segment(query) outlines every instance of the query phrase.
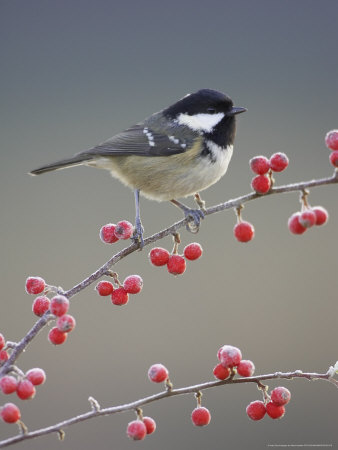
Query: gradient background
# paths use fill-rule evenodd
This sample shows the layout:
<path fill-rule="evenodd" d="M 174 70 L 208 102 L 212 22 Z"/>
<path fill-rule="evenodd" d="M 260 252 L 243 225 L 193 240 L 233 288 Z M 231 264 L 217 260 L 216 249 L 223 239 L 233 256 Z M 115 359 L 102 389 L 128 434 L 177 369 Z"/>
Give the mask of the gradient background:
<path fill-rule="evenodd" d="M 248 161 L 253 155 L 285 151 L 292 161 L 286 172 L 276 176 L 278 184 L 329 176 L 332 172 L 323 138 L 327 131 L 338 126 L 337 1 L 215 1 L 125 2 L 77 0 L 1 0 L 0 8 L 1 84 L 1 287 L 2 293 L 1 330 L 9 340 L 19 340 L 36 321 L 31 312 L 32 298 L 24 293 L 25 277 L 38 274 L 52 284 L 70 288 L 123 248 L 123 244 L 103 245 L 97 235 L 102 224 L 124 218 L 134 221 L 133 194 L 104 171 L 76 168 L 34 178 L 27 176 L 29 170 L 90 147 L 195 90 L 207 87 L 227 92 L 238 106 L 248 107 L 248 112 L 240 116 L 234 155 L 227 176 L 202 195 L 209 206 L 249 192 L 251 176 Z M 256 226 L 256 239 L 247 245 L 240 244 L 231 236 L 236 217 L 232 211 L 207 217 L 197 237 L 181 232 L 184 245 L 197 239 L 205 248 L 202 260 L 189 264 L 184 276 L 174 278 L 164 270 L 151 267 L 147 259 L 148 248 L 122 261 L 116 268 L 122 279 L 133 272 L 143 275 L 144 290 L 123 308 L 114 307 L 90 288 L 72 300 L 71 311 L 78 324 L 65 346 L 54 347 L 46 341 L 47 330 L 43 330 L 19 361 L 22 371 L 39 365 L 47 371 L 47 382 L 40 388 L 34 401 L 19 402 L 25 424 L 33 430 L 89 410 L 88 395 L 94 396 L 104 406 L 121 404 L 158 392 L 162 387 L 151 384 L 145 376 L 150 365 L 158 361 L 168 366 L 175 387 L 211 380 L 218 348 L 226 343 L 241 347 L 244 357 L 254 360 L 257 374 L 283 370 L 324 371 L 337 360 L 337 186 L 330 186 L 311 190 L 310 203 L 324 205 L 331 214 L 327 227 L 311 230 L 299 238 L 289 234 L 286 224 L 288 216 L 299 209 L 297 192 L 252 202 L 243 210 L 244 217 Z M 202 401 L 212 412 L 212 423 L 202 430 L 192 426 L 189 416 L 196 403 L 193 395 L 160 401 L 144 408 L 144 413 L 157 419 L 157 432 L 138 445 L 125 438 L 125 426 L 135 415 L 131 412 L 85 422 L 66 430 L 66 441 L 60 444 L 54 434 L 20 445 L 27 449 L 133 449 L 211 448 L 264 449 L 270 444 L 337 444 L 337 390 L 331 384 L 298 380 L 269 383 L 271 387 L 282 384 L 290 388 L 293 398 L 282 421 L 250 422 L 245 413 L 246 404 L 262 397 L 254 385 L 230 386 L 206 391 Z M 182 217 L 174 206 L 142 200 L 142 218 L 148 236 Z M 1 439 L 17 432 L 16 426 L 0 424 Z M 171 249 L 171 238 L 159 243 Z"/>

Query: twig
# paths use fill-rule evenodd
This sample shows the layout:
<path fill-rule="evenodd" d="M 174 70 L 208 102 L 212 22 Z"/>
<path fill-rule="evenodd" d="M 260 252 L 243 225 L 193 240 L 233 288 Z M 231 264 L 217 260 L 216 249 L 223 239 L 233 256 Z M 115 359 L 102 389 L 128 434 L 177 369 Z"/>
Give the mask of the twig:
<path fill-rule="evenodd" d="M 331 177 L 315 180 L 290 184 L 273 188 L 264 195 L 259 195 L 253 192 L 206 209 L 204 210 L 205 216 L 233 208 L 238 208 L 243 204 L 256 199 L 266 197 L 271 195 L 299 191 L 303 192 L 307 188 L 333 184 L 338 184 L 338 172 L 336 169 L 334 173 Z M 120 251 L 111 258 L 97 270 L 82 281 L 69 290 L 62 293 L 67 297 L 71 298 L 96 281 L 103 276 L 110 273 L 110 268 L 130 254 L 138 250 L 140 244 L 136 243 L 132 244 Z M 22 340 L 14 347 L 9 358 L 0 369 L 0 377 L 8 373 L 21 353 L 23 352 L 31 341 L 48 322 L 51 318 L 48 311 L 35 324 Z M 163 230 L 145 239 L 144 240 L 144 247 L 169 235 L 177 234 L 177 231 L 189 222 L 189 218 L 185 218 L 177 222 Z"/>
<path fill-rule="evenodd" d="M 0 448 L 6 447 L 16 443 L 52 433 L 56 433 L 64 435 L 63 429 L 74 424 L 88 420 L 95 417 L 106 415 L 110 415 L 131 410 L 136 410 L 145 405 L 165 398 L 182 395 L 191 394 L 197 394 L 201 391 L 220 386 L 233 384 L 250 383 L 255 383 L 260 385 L 263 380 L 283 379 L 304 378 L 310 380 L 316 380 L 320 379 L 328 381 L 332 383 L 338 388 L 338 382 L 333 377 L 335 374 L 335 367 L 330 367 L 328 371 L 322 374 L 302 372 L 300 369 L 293 372 L 278 372 L 271 374 L 260 375 L 244 378 L 231 378 L 221 381 L 212 381 L 186 387 L 176 389 L 166 390 L 151 396 L 146 397 L 133 402 L 117 406 L 104 408 L 100 408 L 95 399 L 93 408 L 93 398 L 89 398 L 92 408 L 87 412 L 63 421 L 51 426 L 11 437 L 0 442 Z"/>

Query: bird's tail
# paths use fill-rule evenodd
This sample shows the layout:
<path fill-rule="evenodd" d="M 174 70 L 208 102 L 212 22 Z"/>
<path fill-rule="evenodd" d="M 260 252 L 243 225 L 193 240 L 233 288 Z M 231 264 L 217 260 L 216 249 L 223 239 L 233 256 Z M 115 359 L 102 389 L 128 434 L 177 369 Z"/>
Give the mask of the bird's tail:
<path fill-rule="evenodd" d="M 65 168 L 72 166 L 84 164 L 86 161 L 90 161 L 92 158 L 92 156 L 84 154 L 79 154 L 71 158 L 65 159 L 43 166 L 31 171 L 30 174 L 33 175 L 37 175 L 48 172 Z"/>

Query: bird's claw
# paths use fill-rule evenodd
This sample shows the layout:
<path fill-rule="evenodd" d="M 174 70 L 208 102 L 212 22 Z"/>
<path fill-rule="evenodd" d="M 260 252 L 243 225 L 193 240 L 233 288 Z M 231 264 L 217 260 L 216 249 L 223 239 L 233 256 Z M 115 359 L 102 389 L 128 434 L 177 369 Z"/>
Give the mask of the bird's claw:
<path fill-rule="evenodd" d="M 194 209 L 186 208 L 184 211 L 185 217 L 190 219 L 186 225 L 186 229 L 190 232 L 192 233 L 196 233 L 199 231 L 200 223 L 201 219 L 204 219 L 205 215 L 203 211 L 200 209 Z"/>
<path fill-rule="evenodd" d="M 142 221 L 137 218 L 136 217 L 135 228 L 132 238 L 134 242 L 139 244 L 139 249 L 142 250 L 144 246 L 144 242 L 143 235 L 144 229 L 141 222 Z"/>

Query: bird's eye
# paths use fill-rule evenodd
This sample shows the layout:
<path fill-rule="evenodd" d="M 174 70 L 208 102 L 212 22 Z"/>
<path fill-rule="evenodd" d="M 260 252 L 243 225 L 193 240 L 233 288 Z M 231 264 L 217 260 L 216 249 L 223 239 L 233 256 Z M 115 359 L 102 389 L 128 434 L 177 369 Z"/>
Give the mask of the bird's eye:
<path fill-rule="evenodd" d="M 215 114 L 216 113 L 216 109 L 211 107 L 209 107 L 208 109 L 207 107 L 207 112 L 210 114 Z"/>

